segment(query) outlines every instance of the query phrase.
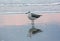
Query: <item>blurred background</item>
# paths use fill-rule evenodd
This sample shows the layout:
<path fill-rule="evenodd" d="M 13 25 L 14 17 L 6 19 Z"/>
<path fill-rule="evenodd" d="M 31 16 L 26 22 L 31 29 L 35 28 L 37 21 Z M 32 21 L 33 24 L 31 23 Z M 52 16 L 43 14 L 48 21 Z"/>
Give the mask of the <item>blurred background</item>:
<path fill-rule="evenodd" d="M 34 1 L 30 0 L 0 0 L 0 41 L 60 41 L 60 0 L 32 0 Z M 38 33 L 36 34 L 31 37 L 31 38 L 27 36 L 28 34 L 29 29 L 31 28 L 31 23 L 30 25 L 31 21 L 32 20 L 29 20 L 27 16 L 29 15 L 24 13 L 28 12 L 26 11 L 30 11 L 37 14 L 38 14 L 43 16 L 35 20 L 35 27 L 42 30 L 44 32 Z"/>

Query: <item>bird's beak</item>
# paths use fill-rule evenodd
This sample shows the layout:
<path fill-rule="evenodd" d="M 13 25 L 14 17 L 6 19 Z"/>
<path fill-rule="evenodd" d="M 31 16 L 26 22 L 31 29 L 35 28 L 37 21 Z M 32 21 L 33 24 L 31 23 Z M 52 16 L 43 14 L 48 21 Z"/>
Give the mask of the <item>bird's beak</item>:
<path fill-rule="evenodd" d="M 26 12 L 28 13 L 24 13 L 26 14 L 30 13 L 30 11 Z"/>

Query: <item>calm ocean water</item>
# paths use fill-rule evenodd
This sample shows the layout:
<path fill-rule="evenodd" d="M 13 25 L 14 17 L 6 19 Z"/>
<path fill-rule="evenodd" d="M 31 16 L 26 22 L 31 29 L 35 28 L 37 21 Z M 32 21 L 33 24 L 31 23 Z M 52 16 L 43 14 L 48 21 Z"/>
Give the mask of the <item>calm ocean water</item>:
<path fill-rule="evenodd" d="M 26 25 L 18 26 L 15 25 L 11 26 L 0 26 L 0 41 L 60 41 L 60 25 L 58 24 L 54 24 L 56 23 L 52 24 L 44 25 L 40 24 L 36 24 L 35 27 L 40 29 L 44 32 L 36 34 L 31 37 L 31 38 L 27 36 L 28 32 L 28 31 L 31 27 L 31 25 L 30 24 Z"/>

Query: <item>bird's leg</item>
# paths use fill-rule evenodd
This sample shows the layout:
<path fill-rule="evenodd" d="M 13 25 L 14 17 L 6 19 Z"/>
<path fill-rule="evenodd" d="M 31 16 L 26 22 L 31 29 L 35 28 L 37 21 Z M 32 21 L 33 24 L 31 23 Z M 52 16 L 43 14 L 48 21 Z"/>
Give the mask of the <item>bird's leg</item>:
<path fill-rule="evenodd" d="M 32 24 L 31 22 L 32 26 L 32 28 L 35 28 L 34 24 L 34 20 L 32 20 Z"/>

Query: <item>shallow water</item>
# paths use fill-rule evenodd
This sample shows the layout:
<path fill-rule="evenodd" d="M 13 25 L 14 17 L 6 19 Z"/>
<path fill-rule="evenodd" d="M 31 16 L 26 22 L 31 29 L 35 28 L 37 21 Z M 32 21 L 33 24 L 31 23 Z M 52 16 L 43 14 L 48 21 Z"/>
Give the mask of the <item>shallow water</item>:
<path fill-rule="evenodd" d="M 32 36 L 31 38 L 26 35 L 28 35 L 28 31 L 31 27 L 31 25 L 27 24 L 29 25 L 18 26 L 12 25 L 14 26 L 0 26 L 0 41 L 60 41 L 60 26 L 57 24 L 48 24 L 47 26 L 41 25 L 40 24 L 38 25 L 39 24 L 36 25 L 35 26 L 43 31 L 42 33 L 39 33 Z"/>

